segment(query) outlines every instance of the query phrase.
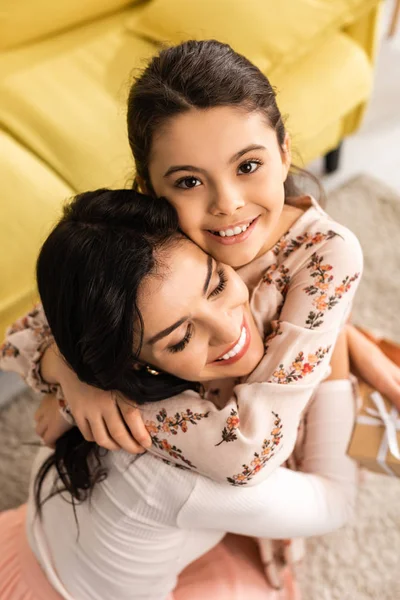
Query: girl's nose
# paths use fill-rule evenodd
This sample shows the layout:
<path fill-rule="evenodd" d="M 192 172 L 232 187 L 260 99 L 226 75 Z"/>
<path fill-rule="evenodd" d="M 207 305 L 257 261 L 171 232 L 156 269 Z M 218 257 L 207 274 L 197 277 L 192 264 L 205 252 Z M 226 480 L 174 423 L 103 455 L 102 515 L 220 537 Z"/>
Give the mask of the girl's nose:
<path fill-rule="evenodd" d="M 229 216 L 234 214 L 239 209 L 245 206 L 245 200 L 237 189 L 228 188 L 230 189 L 225 189 L 215 190 L 210 207 L 210 213 L 215 216 Z"/>

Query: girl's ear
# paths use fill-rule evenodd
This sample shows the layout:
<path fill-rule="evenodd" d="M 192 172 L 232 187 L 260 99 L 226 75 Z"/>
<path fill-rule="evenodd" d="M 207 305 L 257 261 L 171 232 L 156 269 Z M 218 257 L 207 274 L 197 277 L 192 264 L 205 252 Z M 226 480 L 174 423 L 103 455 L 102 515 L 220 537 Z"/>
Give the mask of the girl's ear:
<path fill-rule="evenodd" d="M 291 140 L 290 135 L 286 132 L 285 137 L 281 150 L 282 162 L 282 167 L 283 181 L 285 181 L 288 175 L 290 169 L 292 157 L 291 148 Z"/>
<path fill-rule="evenodd" d="M 137 188 L 142 194 L 149 195 L 149 190 L 143 178 L 137 175 L 135 178 L 135 183 Z"/>

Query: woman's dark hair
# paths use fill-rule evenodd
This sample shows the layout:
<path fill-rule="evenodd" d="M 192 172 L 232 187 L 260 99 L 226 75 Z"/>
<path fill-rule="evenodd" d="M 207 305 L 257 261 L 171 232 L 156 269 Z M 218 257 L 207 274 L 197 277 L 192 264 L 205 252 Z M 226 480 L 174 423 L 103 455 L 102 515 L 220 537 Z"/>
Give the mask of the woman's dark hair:
<path fill-rule="evenodd" d="M 101 190 L 80 194 L 66 206 L 62 217 L 43 244 L 37 263 L 37 283 L 44 310 L 57 346 L 62 356 L 81 381 L 101 389 L 118 392 L 140 404 L 162 400 L 188 389 L 198 390 L 198 384 L 186 381 L 164 372 L 155 377 L 145 368 L 136 368 L 143 338 L 143 323 L 137 302 L 139 288 L 144 279 L 153 274 L 161 277 L 162 264 L 159 251 L 184 238 L 178 229 L 178 218 L 175 210 L 166 200 L 147 197 L 132 190 Z M 101 467 L 100 450 L 96 444 L 86 441 L 75 427 L 57 442 L 55 452 L 43 465 L 36 479 L 36 502 L 40 508 L 40 491 L 43 481 L 51 467 L 55 466 L 64 487 L 76 500 L 83 500 L 104 473 Z"/>
<path fill-rule="evenodd" d="M 283 147 L 286 133 L 284 121 L 276 102 L 276 94 L 267 77 L 248 59 L 234 51 L 229 45 L 213 40 L 196 41 L 192 40 L 163 50 L 153 58 L 140 76 L 134 81 L 129 94 L 127 116 L 128 136 L 136 167 L 136 173 L 144 180 L 149 191 L 153 193 L 149 173 L 149 157 L 154 136 L 167 120 L 176 115 L 195 109 L 207 109 L 220 106 L 235 106 L 262 113 L 271 127 L 275 130 L 280 147 Z M 293 173 L 308 177 L 322 190 L 316 178 L 299 167 L 294 167 L 285 182 L 285 198 L 300 194 L 294 181 Z"/>

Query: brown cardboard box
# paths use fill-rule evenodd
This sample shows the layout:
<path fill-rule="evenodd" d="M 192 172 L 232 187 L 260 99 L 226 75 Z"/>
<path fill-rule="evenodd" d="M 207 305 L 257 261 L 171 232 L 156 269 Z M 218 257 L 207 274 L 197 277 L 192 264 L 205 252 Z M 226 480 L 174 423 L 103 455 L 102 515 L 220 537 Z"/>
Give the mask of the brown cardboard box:
<path fill-rule="evenodd" d="M 400 477 L 400 460 L 393 456 L 388 446 L 388 440 L 387 429 L 381 417 L 379 416 L 377 407 L 374 401 L 374 390 L 362 382 L 359 387 L 362 404 L 358 412 L 354 429 L 348 450 L 348 455 L 361 465 L 369 470 L 376 472 Z M 383 401 L 386 412 L 391 415 L 394 422 L 396 431 L 392 428 L 392 433 L 397 440 L 398 447 L 400 447 L 400 417 L 398 413 L 391 403 L 385 397 L 379 396 Z M 367 410 L 374 411 L 372 416 Z"/>

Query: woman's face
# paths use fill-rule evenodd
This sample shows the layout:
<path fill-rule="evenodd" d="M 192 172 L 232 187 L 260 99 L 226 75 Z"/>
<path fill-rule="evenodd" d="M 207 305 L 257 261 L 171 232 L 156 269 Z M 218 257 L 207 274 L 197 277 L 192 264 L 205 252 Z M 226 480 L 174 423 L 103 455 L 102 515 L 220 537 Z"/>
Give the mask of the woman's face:
<path fill-rule="evenodd" d="M 265 115 L 233 107 L 218 107 L 205 110 L 192 109 L 171 119 L 162 127 L 153 140 L 149 165 L 150 181 L 157 196 L 165 196 L 177 209 L 182 230 L 197 244 L 218 261 L 237 267 L 248 263 L 272 247 L 285 230 L 280 233 L 280 220 L 284 204 L 284 184 L 290 165 L 290 141 L 286 139 L 284 149 L 280 148 L 275 131 L 265 123 Z"/>
<path fill-rule="evenodd" d="M 247 375 L 252 371 L 263 356 L 263 344 L 249 309 L 247 287 L 233 269 L 214 260 L 189 240 L 183 239 L 162 251 L 159 258 L 161 275 L 150 275 L 142 284 L 138 299 L 138 306 L 142 316 L 144 325 L 143 345 L 140 355 L 141 360 L 179 377 L 192 381 L 203 381 Z"/>

